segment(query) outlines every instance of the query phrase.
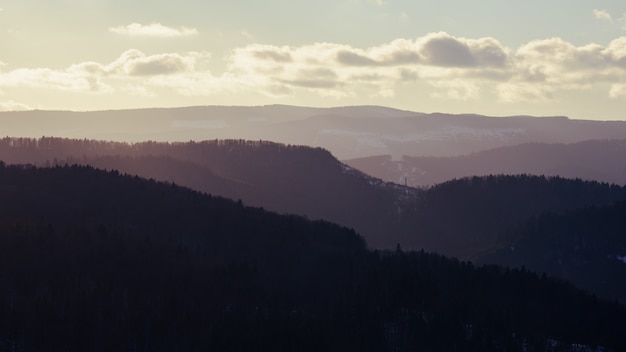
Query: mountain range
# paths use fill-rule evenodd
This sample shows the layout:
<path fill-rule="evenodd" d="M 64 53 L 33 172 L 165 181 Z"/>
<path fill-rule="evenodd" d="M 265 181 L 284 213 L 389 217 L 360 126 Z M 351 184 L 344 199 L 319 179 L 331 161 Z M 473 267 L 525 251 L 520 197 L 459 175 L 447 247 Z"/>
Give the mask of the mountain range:
<path fill-rule="evenodd" d="M 623 337 L 626 309 L 620 304 L 600 300 L 561 281 L 521 270 L 475 265 L 425 252 L 369 251 L 355 231 L 326 222 L 276 214 L 167 183 L 77 165 L 41 168 L 0 163 L 0 288 L 0 350 L 12 351 L 157 350 L 274 350 L 327 351 L 442 350 L 489 351 L 578 349 L 619 351 L 625 348 Z"/>
<path fill-rule="evenodd" d="M 616 139 L 612 140 L 591 140 L 569 144 L 557 143 L 528 143 L 512 146 L 501 147 L 454 157 L 405 156 L 396 161 L 389 155 L 368 157 L 343 161 L 347 164 L 366 173 L 387 181 L 418 187 L 426 187 L 457 178 L 481 175 L 510 174 L 528 174 L 574 178 L 626 185 L 626 165 L 623 161 L 626 154 L 626 139 Z"/>
<path fill-rule="evenodd" d="M 214 106 L 160 109 L 119 110 L 86 112 L 46 111 L 0 112 L 0 127 L 5 136 L 38 138 L 44 136 L 131 142 L 154 141 L 178 141 L 222 139 L 268 140 L 281 143 L 322 147 L 341 160 L 380 155 L 390 155 L 396 160 L 405 156 L 456 156 L 489 149 L 526 143 L 573 143 L 594 139 L 622 139 L 626 134 L 626 121 L 612 121 L 571 120 L 566 117 L 534 117 L 526 116 L 492 117 L 470 114 L 421 113 L 374 106 L 339 107 L 335 108 L 314 108 L 279 105 L 252 107 L 226 107 Z"/>
<path fill-rule="evenodd" d="M 56 166 L 81 164 L 176 184 L 277 212 L 303 215 L 311 219 L 325 219 L 353 229 L 363 236 L 371 249 L 392 249 L 400 246 L 406 250 L 428 250 L 475 262 L 500 263 L 491 254 L 510 248 L 521 237 L 513 234 L 531 218 L 549 212 L 559 213 L 592 206 L 602 207 L 626 199 L 626 188 L 597 182 L 528 175 L 506 175 L 463 178 L 442 183 L 426 189 L 417 189 L 386 182 L 368 176 L 338 161 L 328 152 L 322 149 L 265 142 L 234 140 L 177 143 L 149 142 L 131 144 L 96 141 L 49 138 L 34 139 L 6 138 L 0 140 L 0 158 L 10 163 Z M 605 292 L 612 298 L 626 299 L 626 291 L 621 291 Z M 596 261 L 592 270 L 603 271 L 603 261 Z M 580 283 L 586 288 L 595 291 L 596 286 Z M 618 271 L 615 279 L 623 279 Z M 540 267 L 535 267 L 538 272 L 546 271 Z M 618 254 L 606 252 L 614 257 Z"/>
<path fill-rule="evenodd" d="M 191 350 L 232 346 L 248 351 L 252 346 L 237 337 L 247 334 L 256 345 L 274 349 L 303 350 L 298 341 L 316 336 L 310 350 L 408 350 L 412 349 L 523 350 L 620 350 L 626 286 L 626 246 L 623 229 L 626 217 L 625 122 L 581 121 L 558 117 L 489 117 L 474 115 L 424 114 L 378 107 L 310 108 L 269 106 L 261 107 L 207 107 L 91 112 L 45 112 L 0 113 L 0 124 L 10 137 L 0 138 L 0 272 L 0 318 L 0 350 L 41 350 L 52 343 L 59 350 L 83 350 L 89 345 L 121 350 L 150 349 L 151 345 Z M 288 327 L 294 339 L 279 339 L 284 346 L 270 342 Z M 68 344 L 67 338 L 79 330 L 84 337 Z M 42 346 L 26 344 L 41 335 Z M 97 331 L 118 324 L 125 329 Z M 196 322 L 211 320 L 208 330 Z M 33 324 L 41 315 L 45 324 Z M 80 138 L 39 137 L 49 135 Z"/>

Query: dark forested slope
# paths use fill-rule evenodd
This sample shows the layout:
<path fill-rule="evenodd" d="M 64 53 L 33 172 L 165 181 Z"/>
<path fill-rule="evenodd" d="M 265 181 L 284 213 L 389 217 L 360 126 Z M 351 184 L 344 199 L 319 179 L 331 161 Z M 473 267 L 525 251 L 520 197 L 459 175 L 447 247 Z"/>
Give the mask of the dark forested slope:
<path fill-rule="evenodd" d="M 547 211 L 559 211 L 592 205 L 603 205 L 626 198 L 625 188 L 600 183 L 535 176 L 489 176 L 458 179 L 421 190 L 384 182 L 367 176 L 341 163 L 325 150 L 266 142 L 257 142 L 236 140 L 175 143 L 148 142 L 132 144 L 50 138 L 35 139 L 0 139 L 0 157 L 9 162 L 33 163 L 43 165 L 80 163 L 183 185 L 200 191 L 235 199 L 241 199 L 244 203 L 283 213 L 301 214 L 313 219 L 325 219 L 354 229 L 362 235 L 372 248 L 393 248 L 399 243 L 406 249 L 426 249 L 466 259 L 478 257 L 482 253 L 507 245 L 506 232 L 534 215 Z"/>
<path fill-rule="evenodd" d="M 598 207 L 589 207 L 561 213 L 544 213 L 529 220 L 523 225 L 512 231 L 510 245 L 482 257 L 479 261 L 517 267 L 524 266 L 530 270 L 546 273 L 572 282 L 579 286 L 596 292 L 601 296 L 626 302 L 626 202 L 619 202 L 610 206 Z"/>
<path fill-rule="evenodd" d="M 528 175 L 497 175 L 489 176 L 464 178 L 443 183 L 428 189 L 408 210 L 412 216 L 403 218 L 409 222 L 403 224 L 402 228 L 413 229 L 399 242 L 411 248 L 421 247 L 463 258 L 477 258 L 487 251 L 508 246 L 512 230 L 534 215 L 538 215 L 546 211 L 561 211 L 593 205 L 606 205 L 626 198 L 626 188 L 618 186 L 588 181 Z"/>
<path fill-rule="evenodd" d="M 323 149 L 298 146 L 290 146 L 269 142 L 236 140 L 171 143 L 146 142 L 133 144 L 52 138 L 30 139 L 6 138 L 0 141 L 0 159 L 8 163 L 32 163 L 38 165 L 70 164 L 80 163 L 175 183 L 208 193 L 242 201 L 248 204 L 279 212 L 303 215 L 313 219 L 323 219 L 353 228 L 366 237 L 370 244 L 377 247 L 393 248 L 398 241 L 388 238 L 390 233 L 401 232 L 397 227 L 403 204 L 407 198 L 415 196 L 418 190 L 380 181 L 344 165 Z"/>
<path fill-rule="evenodd" d="M 622 334 L 626 326 L 626 311 L 623 306 L 598 300 L 564 283 L 518 270 L 505 270 L 495 267 L 477 267 L 430 253 L 368 252 L 361 238 L 351 230 L 320 221 L 312 222 L 296 216 L 281 216 L 172 185 L 79 166 L 40 168 L 0 165 L 0 350 L 15 351 L 190 351 L 213 350 L 227 351 L 268 350 L 296 351 L 392 351 L 425 350 L 448 351 L 554 351 L 573 348 L 591 350 L 599 346 L 612 352 L 626 349 Z"/>

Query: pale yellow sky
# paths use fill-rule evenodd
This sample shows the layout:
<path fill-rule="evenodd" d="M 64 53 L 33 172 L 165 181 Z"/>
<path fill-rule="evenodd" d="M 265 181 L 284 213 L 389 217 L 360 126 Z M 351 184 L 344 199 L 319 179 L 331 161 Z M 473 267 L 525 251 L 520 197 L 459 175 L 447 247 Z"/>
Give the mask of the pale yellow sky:
<path fill-rule="evenodd" d="M 313 106 L 378 105 L 424 112 L 475 113 L 491 115 L 566 115 L 577 119 L 626 120 L 626 3 L 618 1 L 572 1 L 568 0 L 511 2 L 491 0 L 479 1 L 321 0 L 316 2 L 277 0 L 258 2 L 241 0 L 228 2 L 189 0 L 177 1 L 63 0 L 0 0 L 0 110 L 44 109 L 65 110 L 90 110 L 201 105 L 247 105 L 286 104 Z"/>

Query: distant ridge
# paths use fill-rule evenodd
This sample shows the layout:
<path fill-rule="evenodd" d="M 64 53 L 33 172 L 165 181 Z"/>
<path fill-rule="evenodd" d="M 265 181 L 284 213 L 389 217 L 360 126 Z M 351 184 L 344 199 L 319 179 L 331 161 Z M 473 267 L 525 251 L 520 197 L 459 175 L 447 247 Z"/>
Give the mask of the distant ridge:
<path fill-rule="evenodd" d="M 283 143 L 325 148 L 341 160 L 389 154 L 396 159 L 406 156 L 456 156 L 484 150 L 527 143 L 572 143 L 593 139 L 613 139 L 626 137 L 626 121 L 612 121 L 572 120 L 564 116 L 546 117 L 514 116 L 490 117 L 473 114 L 422 113 L 377 106 L 355 106 L 320 108 L 283 105 L 261 106 L 206 106 L 82 112 L 46 111 L 0 112 L 0 129 L 5 136 L 37 138 L 43 136 L 137 142 L 149 140 L 158 141 L 180 141 L 218 139 L 266 140 Z"/>
<path fill-rule="evenodd" d="M 393 160 L 391 156 L 376 156 L 344 161 L 349 165 L 371 175 L 391 182 L 406 183 L 410 186 L 419 187 L 429 186 L 456 178 L 479 175 L 502 174 L 528 174 L 577 178 L 626 185 L 626 139 L 615 139 L 613 140 L 592 140 L 569 144 L 559 143 L 529 143 L 513 146 L 507 146 L 456 157 L 414 157 L 406 156 L 399 160 Z"/>
<path fill-rule="evenodd" d="M 324 149 L 280 144 L 260 141 L 222 140 L 171 143 L 147 142 L 131 144 L 90 140 L 4 138 L 0 140 L 0 159 L 8 163 L 31 164 L 54 167 L 80 164 L 166 182 L 221 196 L 276 212 L 303 215 L 311 219 L 324 219 L 355 230 L 365 238 L 370 249 L 396 249 L 433 251 L 460 258 L 480 261 L 487 256 L 506 250 L 519 239 L 518 230 L 530 219 L 546 212 L 560 213 L 588 207 L 610 206 L 614 201 L 626 201 L 626 188 L 597 182 L 530 175 L 497 175 L 468 177 L 442 183 L 428 189 L 417 189 L 386 182 L 369 176 L 340 162 Z M 576 282 L 583 287 L 605 295 L 607 291 L 600 286 Z M 606 263 L 595 259 L 588 267 L 601 271 Z M 562 250 L 551 244 L 544 250 L 554 252 Z M 13 209 L 14 201 L 4 199 L 8 210 Z M 623 293 L 613 292 L 619 299 L 626 299 L 626 288 Z M 620 273 L 610 277 L 615 280 L 626 280 Z M 626 251 L 610 255 L 626 256 Z M 608 241 L 608 246 L 621 243 Z"/>

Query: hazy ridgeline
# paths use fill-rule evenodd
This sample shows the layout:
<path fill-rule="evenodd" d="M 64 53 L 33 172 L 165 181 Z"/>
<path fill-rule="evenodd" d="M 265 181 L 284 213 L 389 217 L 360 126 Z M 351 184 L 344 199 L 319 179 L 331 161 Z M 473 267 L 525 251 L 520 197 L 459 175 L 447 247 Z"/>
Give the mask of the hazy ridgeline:
<path fill-rule="evenodd" d="M 473 177 L 446 182 L 427 189 L 417 189 L 384 182 L 368 176 L 341 163 L 325 150 L 300 146 L 290 146 L 268 142 L 233 140 L 175 143 L 146 142 L 133 144 L 52 138 L 32 139 L 6 138 L 0 141 L 0 159 L 15 163 L 33 163 L 39 165 L 87 164 L 100 168 L 173 183 L 207 193 L 225 197 L 277 212 L 304 215 L 311 219 L 325 219 L 353 229 L 363 236 L 370 248 L 393 249 L 399 244 L 406 250 L 428 250 L 481 263 L 500 263 L 521 266 L 569 279 L 581 286 L 609 298 L 626 299 L 626 291 L 619 259 L 626 254 L 621 236 L 600 240 L 610 243 L 579 264 L 559 259 L 560 255 L 554 254 L 555 262 L 534 260 L 532 256 L 511 257 L 496 255 L 508 251 L 529 235 L 527 222 L 547 212 L 560 213 L 584 208 L 610 206 L 613 202 L 626 199 L 626 191 L 623 187 L 587 181 L 526 175 Z M 570 233 L 563 241 L 576 244 L 579 237 L 607 236 L 590 222 L 584 233 Z M 562 253 L 561 243 L 535 241 L 533 245 L 544 243 L 535 252 Z M 622 231 L 619 224 L 613 223 L 608 231 Z M 605 280 L 612 280 L 616 284 L 606 285 Z M 585 247 L 576 246 L 577 250 L 586 251 Z"/>
<path fill-rule="evenodd" d="M 323 108 L 300 107 L 281 105 L 270 105 L 254 107 L 215 106 L 157 109 L 117 110 L 85 112 L 51 111 L 0 112 L 0 121 L 3 135 L 29 137 L 54 136 L 78 139 L 82 138 L 131 142 L 156 141 L 180 141 L 218 139 L 268 140 L 281 143 L 322 147 L 341 160 L 383 155 L 389 155 L 398 160 L 404 157 L 452 157 L 507 146 L 514 146 L 526 143 L 575 143 L 589 140 L 624 139 L 626 135 L 626 121 L 614 121 L 571 120 L 565 117 L 510 116 L 505 118 L 466 114 L 420 113 L 376 106 L 366 106 Z"/>
<path fill-rule="evenodd" d="M 407 156 L 395 160 L 389 155 L 373 156 L 345 161 L 348 165 L 385 180 L 419 187 L 430 186 L 453 179 L 479 175 L 502 174 L 528 174 L 577 178 L 626 185 L 626 165 L 623 161 L 626 154 L 626 139 L 614 139 L 612 140 L 592 140 L 570 144 L 542 143 L 529 143 L 513 146 L 502 147 L 453 157 Z"/>

